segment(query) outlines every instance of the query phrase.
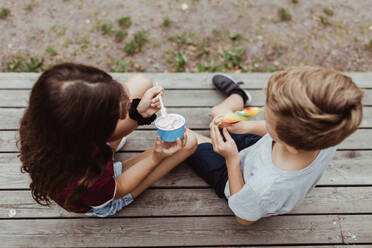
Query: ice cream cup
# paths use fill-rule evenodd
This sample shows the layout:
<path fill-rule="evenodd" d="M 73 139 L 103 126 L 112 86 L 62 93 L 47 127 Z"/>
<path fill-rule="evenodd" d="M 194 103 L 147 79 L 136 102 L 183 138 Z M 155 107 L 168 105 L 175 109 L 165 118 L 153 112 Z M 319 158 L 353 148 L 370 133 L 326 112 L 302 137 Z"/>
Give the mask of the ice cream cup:
<path fill-rule="evenodd" d="M 160 120 L 167 117 L 159 117 L 155 122 L 155 126 L 157 127 L 157 131 L 161 139 L 165 142 L 176 142 L 177 138 L 178 138 L 182 139 L 184 134 L 185 126 L 185 118 L 182 116 L 178 114 L 168 114 L 168 116 L 171 115 L 176 116 L 182 120 L 182 123 L 170 129 L 159 126 L 159 120 Z"/>

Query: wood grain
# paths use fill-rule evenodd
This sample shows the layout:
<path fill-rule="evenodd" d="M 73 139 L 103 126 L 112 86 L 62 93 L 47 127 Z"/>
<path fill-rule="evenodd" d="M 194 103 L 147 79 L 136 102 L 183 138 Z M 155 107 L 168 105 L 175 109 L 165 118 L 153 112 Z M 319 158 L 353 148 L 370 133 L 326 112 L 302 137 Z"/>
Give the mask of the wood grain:
<path fill-rule="evenodd" d="M 136 218 L 78 219 L 53 219 L 21 220 L 0 220 L 0 233 L 1 241 L 9 247 L 19 246 L 36 247 L 47 247 L 51 246 L 68 247 L 74 247 L 123 246 L 127 247 L 134 246 L 171 246 L 234 245 L 252 245 L 263 244 L 267 245 L 280 244 L 338 244 L 342 243 L 339 215 L 326 215 L 324 216 L 282 216 L 263 219 L 250 226 L 242 226 L 232 217 L 190 217 L 176 218 L 172 217 L 156 218 Z M 357 229 L 369 230 L 367 220 L 372 221 L 372 216 L 364 216 L 366 220 Z M 358 218 L 351 215 L 347 222 L 352 222 L 357 225 Z M 367 240 L 372 238 L 364 238 Z"/>
<path fill-rule="evenodd" d="M 218 73 L 145 73 L 155 82 L 159 82 L 164 87 L 168 89 L 209 89 L 214 88 L 211 82 L 212 77 Z M 40 75 L 39 73 L 0 73 L 0 89 L 30 89 Z M 240 81 L 244 82 L 243 87 L 247 89 L 261 89 L 265 87 L 271 74 L 272 73 L 227 73 L 225 74 L 231 77 L 236 81 Z M 364 73 L 353 72 L 351 73 L 344 73 L 352 78 L 357 85 L 362 88 L 372 88 L 372 73 Z M 123 83 L 131 76 L 135 73 L 110 73 L 118 81 Z"/>

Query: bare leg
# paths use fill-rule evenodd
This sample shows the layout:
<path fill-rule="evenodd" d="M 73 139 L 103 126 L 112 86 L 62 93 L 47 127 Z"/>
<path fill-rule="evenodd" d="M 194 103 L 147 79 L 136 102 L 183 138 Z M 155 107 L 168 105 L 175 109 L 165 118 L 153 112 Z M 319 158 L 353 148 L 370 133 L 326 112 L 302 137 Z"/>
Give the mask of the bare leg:
<path fill-rule="evenodd" d="M 188 135 L 187 143 L 184 148 L 171 156 L 166 158 L 160 162 L 160 164 L 155 167 L 145 178 L 131 193 L 134 198 L 135 198 L 139 195 L 145 190 L 168 173 L 188 157 L 194 152 L 197 146 L 197 141 L 195 136 L 187 129 Z M 140 160 L 147 156 L 151 155 L 153 147 L 145 152 L 133 158 L 123 162 L 123 169 L 126 169 L 133 165 Z"/>
<path fill-rule="evenodd" d="M 236 94 L 233 94 L 228 97 L 221 103 L 215 106 L 211 109 L 211 111 L 210 115 L 212 119 L 217 116 L 221 114 L 224 114 L 237 111 L 243 109 L 244 105 L 243 100 L 240 96 Z"/>
<path fill-rule="evenodd" d="M 153 86 L 151 79 L 144 74 L 136 74 L 131 77 L 124 83 L 122 85 L 125 90 L 127 93 L 130 99 L 141 98 L 147 90 Z M 109 142 L 109 143 L 112 148 L 112 149 L 116 150 L 116 149 L 120 142 L 122 137 L 119 137 L 119 138 Z M 122 123 L 126 122 L 129 117 L 126 118 L 126 119 L 118 121 L 117 127 L 121 125 Z M 116 133 L 117 130 L 115 130 L 113 136 L 117 136 Z"/>

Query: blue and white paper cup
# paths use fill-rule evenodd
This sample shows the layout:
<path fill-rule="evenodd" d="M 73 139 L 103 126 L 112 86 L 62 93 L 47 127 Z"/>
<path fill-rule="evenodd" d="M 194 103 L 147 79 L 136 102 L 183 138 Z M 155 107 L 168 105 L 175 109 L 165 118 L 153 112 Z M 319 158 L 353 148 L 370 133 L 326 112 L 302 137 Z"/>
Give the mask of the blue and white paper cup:
<path fill-rule="evenodd" d="M 165 142 L 176 142 L 177 138 L 178 138 L 182 139 L 184 134 L 185 126 L 185 118 L 182 116 L 178 114 L 167 114 L 166 116 L 162 116 L 156 119 L 155 124 L 156 128 L 157 126 L 157 131 L 161 139 Z"/>

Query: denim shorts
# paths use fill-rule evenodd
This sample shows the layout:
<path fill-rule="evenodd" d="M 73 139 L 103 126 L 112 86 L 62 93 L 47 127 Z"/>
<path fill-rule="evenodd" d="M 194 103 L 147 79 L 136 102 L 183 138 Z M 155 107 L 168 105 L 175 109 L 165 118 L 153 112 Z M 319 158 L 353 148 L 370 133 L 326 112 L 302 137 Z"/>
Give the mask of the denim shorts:
<path fill-rule="evenodd" d="M 224 189 L 228 179 L 228 175 L 225 158 L 214 151 L 211 143 L 202 143 L 199 144 L 195 153 L 186 160 L 187 164 L 191 166 L 198 175 L 213 188 L 218 196 L 225 199 Z M 235 134 L 229 133 L 235 142 L 239 151 L 256 143 L 261 137 L 261 136 L 250 134 Z"/>
<path fill-rule="evenodd" d="M 126 206 L 127 206 L 134 201 L 133 197 L 130 193 L 117 200 L 113 200 L 108 203 L 102 207 L 100 208 L 94 208 L 85 214 L 85 215 L 89 216 L 106 217 L 110 215 L 114 215 L 115 213 L 119 211 Z M 114 168 L 114 178 L 118 177 L 122 172 L 122 164 L 119 160 L 118 162 L 114 162 L 113 166 Z"/>

